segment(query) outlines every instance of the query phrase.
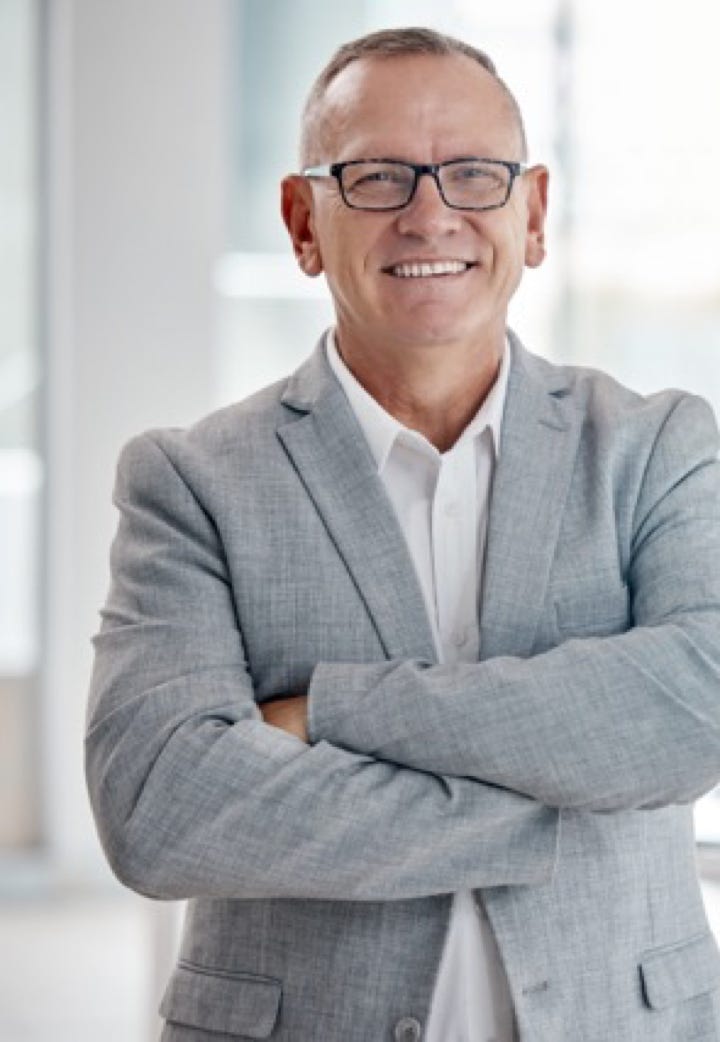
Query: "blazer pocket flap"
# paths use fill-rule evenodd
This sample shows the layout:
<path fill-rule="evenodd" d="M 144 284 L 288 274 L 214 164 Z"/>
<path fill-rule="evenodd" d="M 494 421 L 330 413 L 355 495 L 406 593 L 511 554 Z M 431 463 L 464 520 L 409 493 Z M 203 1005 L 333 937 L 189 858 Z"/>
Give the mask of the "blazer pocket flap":
<path fill-rule="evenodd" d="M 270 1035 L 277 1019 L 282 991 L 281 982 L 274 978 L 197 966 L 181 962 L 173 974 L 160 1006 L 160 1015 L 168 1021 L 219 1033 L 257 1039 L 265 1039 Z"/>
<path fill-rule="evenodd" d="M 709 932 L 680 944 L 648 952 L 641 961 L 640 970 L 644 994 L 648 1005 L 655 1009 L 661 1009 L 712 990 L 720 984 L 720 955 L 714 936 Z"/>

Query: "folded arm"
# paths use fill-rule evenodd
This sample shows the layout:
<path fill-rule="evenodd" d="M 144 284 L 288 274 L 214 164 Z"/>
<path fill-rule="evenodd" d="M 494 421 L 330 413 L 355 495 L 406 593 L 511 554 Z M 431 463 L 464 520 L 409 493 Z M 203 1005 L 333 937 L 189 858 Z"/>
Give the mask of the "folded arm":
<path fill-rule="evenodd" d="M 124 883 L 152 897 L 288 897 L 354 900 L 409 898 L 473 887 L 539 882 L 551 876 L 556 854 L 558 814 L 527 797 L 484 783 L 400 767 L 320 741 L 311 746 L 263 722 L 255 700 L 217 529 L 160 446 L 148 435 L 130 441 L 119 461 L 115 498 L 121 517 L 111 556 L 112 583 L 95 646 L 86 741 L 87 781 L 99 833 L 112 868 Z"/>
<path fill-rule="evenodd" d="M 656 806 L 693 800 L 720 780 L 720 470 L 716 427 L 709 408 L 701 400 L 685 397 L 668 416 L 651 455 L 636 508 L 628 580 L 633 603 L 634 628 L 615 637 L 571 639 L 549 652 L 527 659 L 501 657 L 475 664 L 440 666 L 408 661 L 355 664 L 322 663 L 315 668 L 309 690 L 309 740 L 325 740 L 343 748 L 422 770 L 483 780 L 527 795 L 549 806 L 603 811 Z"/>

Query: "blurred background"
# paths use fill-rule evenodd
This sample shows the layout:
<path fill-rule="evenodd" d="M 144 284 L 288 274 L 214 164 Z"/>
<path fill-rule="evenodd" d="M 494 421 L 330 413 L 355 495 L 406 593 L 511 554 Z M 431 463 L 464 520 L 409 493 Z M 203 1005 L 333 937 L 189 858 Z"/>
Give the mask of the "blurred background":
<path fill-rule="evenodd" d="M 343 4 L 295 0 L 0 0 L 0 1037 L 5 1042 L 148 1042 L 157 1035 L 156 1004 L 175 947 L 180 908 L 148 901 L 120 889 L 103 863 L 89 815 L 82 773 L 82 735 L 91 646 L 108 580 L 108 550 L 116 521 L 110 498 L 116 458 L 123 441 L 148 426 L 183 425 L 287 372 L 303 360 L 332 315 L 323 283 L 297 274 L 278 214 L 278 181 L 296 165 L 297 120 L 307 88 L 336 45 L 367 30 L 422 23 L 453 33 L 489 51 L 525 111 L 532 160 L 552 168 L 549 261 L 526 277 L 511 319 L 528 346 L 556 360 L 598 365 L 644 393 L 669 384 L 702 393 L 720 410 L 720 217 L 715 178 L 720 162 L 720 65 L 716 56 L 720 19 L 717 0 L 603 0 L 509 0 L 490 6 L 471 0 L 344 0 Z M 712 794 L 697 806 L 699 857 L 713 927 L 720 925 L 716 856 L 720 836 L 719 800 Z"/>

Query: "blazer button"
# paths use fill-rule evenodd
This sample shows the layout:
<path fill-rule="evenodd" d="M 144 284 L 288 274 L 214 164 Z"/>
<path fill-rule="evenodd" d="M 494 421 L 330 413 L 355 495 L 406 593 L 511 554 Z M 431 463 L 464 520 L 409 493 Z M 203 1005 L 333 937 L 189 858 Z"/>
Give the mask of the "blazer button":
<path fill-rule="evenodd" d="M 395 1024 L 394 1033 L 395 1042 L 419 1042 L 422 1030 L 420 1022 L 414 1017 L 403 1017 Z"/>

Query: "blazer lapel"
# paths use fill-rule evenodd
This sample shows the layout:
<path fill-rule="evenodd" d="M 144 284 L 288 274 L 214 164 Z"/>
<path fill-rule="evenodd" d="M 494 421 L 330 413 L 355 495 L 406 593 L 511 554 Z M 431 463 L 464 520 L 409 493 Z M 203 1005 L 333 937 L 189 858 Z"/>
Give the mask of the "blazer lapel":
<path fill-rule="evenodd" d="M 330 369 L 322 340 L 314 354 L 292 377 L 281 401 L 291 412 L 289 420 L 278 427 L 277 434 L 355 582 L 388 658 L 418 658 L 436 662 L 436 654 L 422 594 L 408 549 L 364 437 L 346 397 Z"/>
<path fill-rule="evenodd" d="M 582 417 L 569 396 L 562 370 L 526 352 L 516 337 L 510 333 L 513 354 L 502 428 L 500 451 L 493 484 L 489 516 L 481 611 L 481 658 L 510 654 L 524 656 L 531 654 L 543 604 L 578 445 Z"/>

